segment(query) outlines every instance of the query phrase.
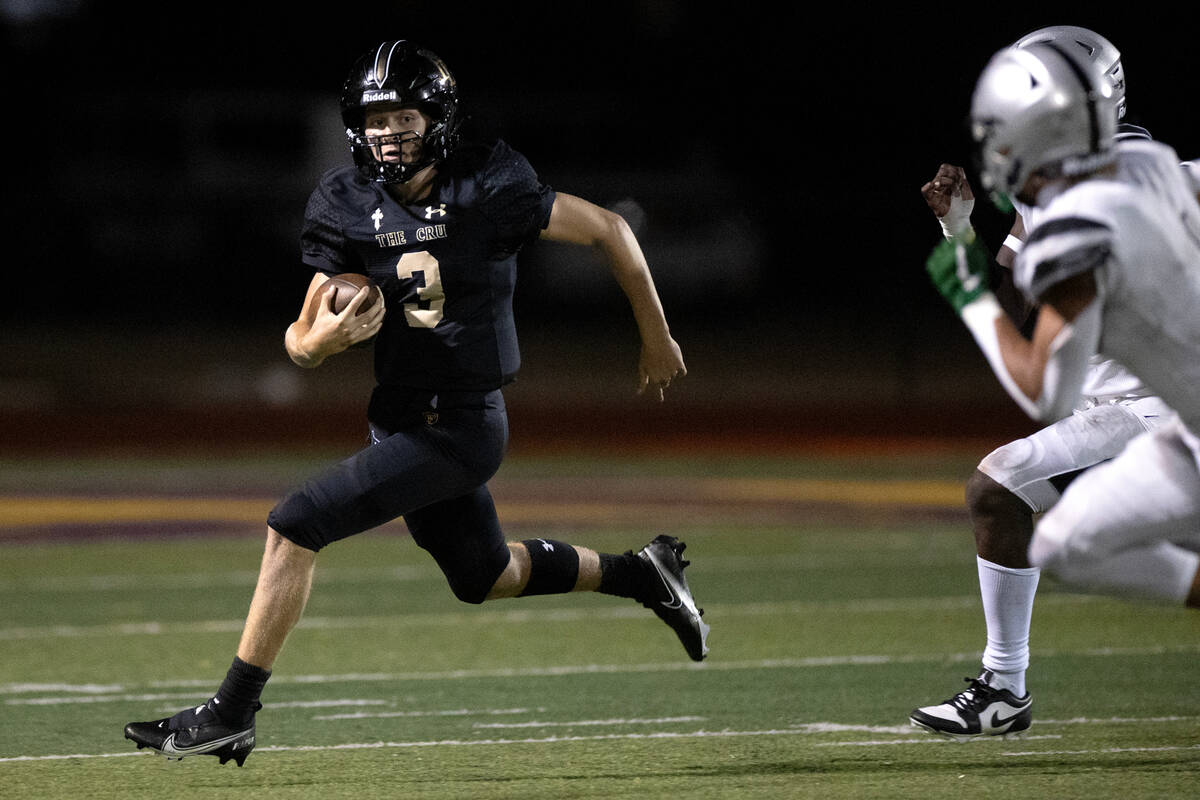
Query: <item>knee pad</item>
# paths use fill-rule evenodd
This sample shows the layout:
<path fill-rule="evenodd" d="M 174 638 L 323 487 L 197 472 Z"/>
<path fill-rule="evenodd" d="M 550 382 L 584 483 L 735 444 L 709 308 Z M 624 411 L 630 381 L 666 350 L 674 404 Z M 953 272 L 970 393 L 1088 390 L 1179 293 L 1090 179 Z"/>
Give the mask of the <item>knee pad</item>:
<path fill-rule="evenodd" d="M 404 519 L 415 543 L 433 556 L 454 594 L 461 601 L 473 604 L 482 603 L 510 561 L 510 552 L 496 516 L 494 504 L 486 486 L 481 486 L 466 495 L 431 505 L 405 515 Z"/>
<path fill-rule="evenodd" d="M 479 605 L 483 603 L 503 568 L 502 566 L 492 578 L 481 578 L 479 573 L 473 573 L 457 572 L 444 568 L 443 572 L 452 591 L 457 599 L 465 603 Z"/>
<path fill-rule="evenodd" d="M 578 579 L 579 567 L 579 555 L 573 546 L 559 541 L 542 539 L 531 539 L 522 542 L 529 554 L 530 560 L 530 576 L 520 596 L 568 593 L 573 590 Z"/>
<path fill-rule="evenodd" d="M 462 602 L 479 605 L 483 603 L 497 580 L 508 565 L 510 554 L 507 546 L 502 543 L 499 548 L 462 548 L 451 545 L 443 546 L 436 544 L 420 543 L 421 547 L 433 555 L 455 597 Z"/>
<path fill-rule="evenodd" d="M 996 494 L 987 490 L 996 488 L 979 479 L 981 475 L 989 478 L 1005 492 L 1017 499 L 1033 513 L 1043 512 L 1058 500 L 1060 490 L 1046 479 L 1053 473 L 1052 465 L 1044 464 L 1046 457 L 1044 444 L 1039 438 L 1029 437 L 1011 442 L 991 452 L 978 464 L 976 472 L 968 483 L 968 505 L 995 499 Z"/>

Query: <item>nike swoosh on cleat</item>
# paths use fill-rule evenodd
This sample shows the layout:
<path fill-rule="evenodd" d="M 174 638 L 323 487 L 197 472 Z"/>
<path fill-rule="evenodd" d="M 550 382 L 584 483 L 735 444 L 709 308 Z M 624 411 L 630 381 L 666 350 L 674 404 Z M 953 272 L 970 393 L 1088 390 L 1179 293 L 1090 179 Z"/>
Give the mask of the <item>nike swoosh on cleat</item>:
<path fill-rule="evenodd" d="M 248 731 L 242 731 L 232 735 L 191 747 L 179 748 L 175 746 L 175 733 L 171 733 L 163 742 L 159 749 L 162 754 L 170 756 L 181 756 L 199 754 L 203 754 L 221 747 L 247 735 Z"/>
<path fill-rule="evenodd" d="M 659 602 L 665 607 L 672 610 L 677 609 L 682 607 L 682 599 L 676 591 L 673 584 L 674 578 L 663 567 L 659 562 L 657 557 L 651 552 L 647 553 L 666 589 L 670 598 L 666 599 Z"/>
<path fill-rule="evenodd" d="M 996 728 L 1004 727 L 1012 724 L 1026 709 L 1020 709 L 1017 713 L 1005 718 L 1000 718 L 998 711 L 993 713 L 992 718 L 989 727 Z"/>

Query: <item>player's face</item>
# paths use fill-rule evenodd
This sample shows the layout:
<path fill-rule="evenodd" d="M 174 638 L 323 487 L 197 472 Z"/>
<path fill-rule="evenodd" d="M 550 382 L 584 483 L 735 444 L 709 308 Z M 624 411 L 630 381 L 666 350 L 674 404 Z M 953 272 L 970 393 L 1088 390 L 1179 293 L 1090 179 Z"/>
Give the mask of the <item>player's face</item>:
<path fill-rule="evenodd" d="M 430 120 L 422 111 L 413 108 L 382 105 L 368 108 L 365 118 L 364 135 L 376 137 L 387 137 L 372 148 L 375 158 L 380 161 L 395 163 L 413 163 L 420 157 L 421 141 L 429 126 Z"/>
<path fill-rule="evenodd" d="M 1030 206 L 1034 206 L 1038 204 L 1038 197 L 1041 191 L 1047 184 L 1047 179 L 1043 173 L 1039 171 L 1034 171 L 1029 177 L 1016 195 L 1016 199 Z"/>

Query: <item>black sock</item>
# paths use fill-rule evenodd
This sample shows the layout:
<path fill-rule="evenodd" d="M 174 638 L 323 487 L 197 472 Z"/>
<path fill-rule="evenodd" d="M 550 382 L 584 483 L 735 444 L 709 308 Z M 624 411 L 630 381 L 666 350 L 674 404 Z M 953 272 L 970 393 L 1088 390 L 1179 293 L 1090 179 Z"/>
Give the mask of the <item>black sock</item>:
<path fill-rule="evenodd" d="M 620 555 L 599 553 L 601 573 L 601 581 L 598 591 L 607 594 L 635 599 L 643 603 L 647 598 L 645 573 L 645 567 L 642 561 L 629 550 Z"/>
<path fill-rule="evenodd" d="M 220 718 L 228 724 L 248 724 L 256 711 L 261 708 L 259 698 L 271 672 L 245 662 L 235 656 L 231 666 L 215 697 L 214 709 Z"/>

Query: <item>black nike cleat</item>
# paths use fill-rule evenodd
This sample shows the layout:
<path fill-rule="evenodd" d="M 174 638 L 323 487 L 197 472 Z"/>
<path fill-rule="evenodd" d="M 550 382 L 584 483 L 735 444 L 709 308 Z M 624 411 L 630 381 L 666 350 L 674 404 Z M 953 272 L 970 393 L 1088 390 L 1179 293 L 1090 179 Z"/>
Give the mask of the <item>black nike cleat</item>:
<path fill-rule="evenodd" d="M 978 678 L 964 678 L 969 684 L 968 688 L 938 705 L 919 708 L 912 712 L 909 719 L 913 725 L 934 733 L 964 740 L 985 736 L 1005 736 L 1023 733 L 1032 725 L 1032 699 L 1030 693 L 1018 699 L 1010 690 L 996 688 L 990 685 L 991 672 L 985 669 Z"/>
<path fill-rule="evenodd" d="M 252 715 L 248 723 L 230 726 L 223 722 L 213 709 L 214 698 L 199 706 L 183 710 L 171 717 L 149 722 L 133 722 L 125 725 L 124 736 L 137 744 L 138 749 L 149 748 L 174 761 L 193 755 L 214 755 L 222 765 L 232 758 L 240 768 L 255 745 L 255 723 Z"/>
<path fill-rule="evenodd" d="M 675 631 L 691 659 L 701 662 L 708 653 L 706 641 L 710 626 L 702 620 L 703 610 L 697 608 L 684 575 L 684 568 L 690 563 L 679 558 L 686 546 L 673 537 L 660 535 L 638 552 L 637 556 L 648 568 L 648 595 L 654 599 L 642 602 Z"/>

